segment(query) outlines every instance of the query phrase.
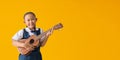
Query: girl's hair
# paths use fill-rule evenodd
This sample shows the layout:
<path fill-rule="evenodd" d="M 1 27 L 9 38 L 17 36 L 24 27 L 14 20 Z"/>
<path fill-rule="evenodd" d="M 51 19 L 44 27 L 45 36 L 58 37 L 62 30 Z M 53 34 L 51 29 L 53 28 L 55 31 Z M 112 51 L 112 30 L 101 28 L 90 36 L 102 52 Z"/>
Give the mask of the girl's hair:
<path fill-rule="evenodd" d="M 31 14 L 35 17 L 36 17 L 35 13 L 31 12 L 26 12 L 23 17 L 24 19 L 26 15 Z"/>

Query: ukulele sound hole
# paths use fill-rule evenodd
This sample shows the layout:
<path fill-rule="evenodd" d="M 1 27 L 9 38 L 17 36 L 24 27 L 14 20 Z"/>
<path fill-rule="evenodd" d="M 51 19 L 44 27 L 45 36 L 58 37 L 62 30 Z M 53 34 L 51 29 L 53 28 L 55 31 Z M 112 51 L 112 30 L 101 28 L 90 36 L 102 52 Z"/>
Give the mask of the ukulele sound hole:
<path fill-rule="evenodd" d="M 30 44 L 34 43 L 34 40 L 32 38 L 30 41 Z"/>

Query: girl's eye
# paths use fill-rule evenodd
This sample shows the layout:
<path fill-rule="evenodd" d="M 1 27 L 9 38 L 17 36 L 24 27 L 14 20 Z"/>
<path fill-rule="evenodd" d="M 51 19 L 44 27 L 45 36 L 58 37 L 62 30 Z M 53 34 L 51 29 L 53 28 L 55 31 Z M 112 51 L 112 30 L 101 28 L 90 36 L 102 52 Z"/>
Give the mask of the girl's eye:
<path fill-rule="evenodd" d="M 30 20 L 34 20 L 36 19 L 32 19 Z"/>
<path fill-rule="evenodd" d="M 26 21 L 31 21 L 29 19 Z"/>

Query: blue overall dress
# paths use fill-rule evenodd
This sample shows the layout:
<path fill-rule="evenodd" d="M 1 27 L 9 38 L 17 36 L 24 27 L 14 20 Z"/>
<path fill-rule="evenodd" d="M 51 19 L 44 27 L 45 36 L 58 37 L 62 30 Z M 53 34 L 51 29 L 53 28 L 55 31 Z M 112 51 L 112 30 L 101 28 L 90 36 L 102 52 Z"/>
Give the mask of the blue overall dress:
<path fill-rule="evenodd" d="M 35 47 L 35 51 L 34 49 L 29 55 L 21 55 L 20 53 L 19 57 L 19 60 L 42 60 L 42 56 L 40 50 L 40 46 L 36 48 Z M 24 30 L 23 35 L 23 39 L 26 39 L 30 37 L 29 33 L 24 29 L 22 30 Z M 36 35 L 42 34 L 41 33 L 39 28 L 38 30 L 34 31 L 31 32 L 34 33 Z"/>

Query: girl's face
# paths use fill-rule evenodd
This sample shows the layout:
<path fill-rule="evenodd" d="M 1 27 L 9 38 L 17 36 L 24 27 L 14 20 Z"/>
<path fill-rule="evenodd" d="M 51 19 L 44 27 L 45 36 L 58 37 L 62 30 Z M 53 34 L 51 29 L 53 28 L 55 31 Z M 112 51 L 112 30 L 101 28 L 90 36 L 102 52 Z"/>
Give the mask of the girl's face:
<path fill-rule="evenodd" d="M 32 30 L 35 28 L 37 19 L 34 15 L 30 14 L 27 14 L 24 18 L 24 22 L 26 25 L 26 26 Z"/>

